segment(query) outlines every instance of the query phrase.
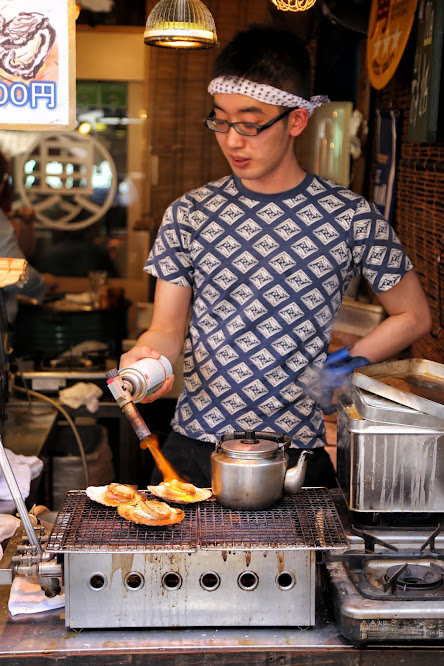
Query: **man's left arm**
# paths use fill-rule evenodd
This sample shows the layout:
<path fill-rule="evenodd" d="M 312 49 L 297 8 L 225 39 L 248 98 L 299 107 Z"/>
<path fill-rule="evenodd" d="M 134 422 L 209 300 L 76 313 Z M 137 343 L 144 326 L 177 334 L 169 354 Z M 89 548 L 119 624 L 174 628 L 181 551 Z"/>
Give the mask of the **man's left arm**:
<path fill-rule="evenodd" d="M 386 291 L 377 294 L 377 298 L 386 311 L 388 315 L 378 326 L 352 346 L 349 350 L 350 356 L 363 356 L 372 363 L 382 362 L 394 356 L 431 331 L 432 323 L 432 317 L 428 303 L 418 277 L 414 270 L 410 270 L 397 284 Z"/>

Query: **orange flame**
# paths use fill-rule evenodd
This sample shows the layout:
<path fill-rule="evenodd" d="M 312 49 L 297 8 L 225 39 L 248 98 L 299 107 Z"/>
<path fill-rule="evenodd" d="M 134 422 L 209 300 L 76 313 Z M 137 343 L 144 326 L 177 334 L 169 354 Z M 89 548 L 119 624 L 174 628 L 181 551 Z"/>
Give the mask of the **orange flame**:
<path fill-rule="evenodd" d="M 150 436 L 145 438 L 140 441 L 140 445 L 141 449 L 148 449 L 151 453 L 157 466 L 162 474 L 165 482 L 169 482 L 175 479 L 181 481 L 183 481 L 176 471 L 163 455 L 161 452 L 157 435 L 151 434 Z"/>

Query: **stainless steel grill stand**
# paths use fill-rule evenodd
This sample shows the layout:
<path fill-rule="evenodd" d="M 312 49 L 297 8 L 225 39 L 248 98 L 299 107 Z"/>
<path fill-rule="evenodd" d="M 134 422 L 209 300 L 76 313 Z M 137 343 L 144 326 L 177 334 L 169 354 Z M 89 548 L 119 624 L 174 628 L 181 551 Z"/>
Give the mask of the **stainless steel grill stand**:
<path fill-rule="evenodd" d="M 276 506 L 264 511 L 234 511 L 224 508 L 214 498 L 184 508 L 186 516 L 181 523 L 168 527 L 153 527 L 132 523 L 121 518 L 114 507 L 107 507 L 90 500 L 84 491 L 70 491 L 66 495 L 48 540 L 47 551 L 64 554 L 65 623 L 72 628 L 238 626 L 313 626 L 315 619 L 315 575 L 316 551 L 347 548 L 348 543 L 328 491 L 324 488 L 302 488 L 299 494 L 286 497 Z"/>
<path fill-rule="evenodd" d="M 44 552 L 41 542 L 36 533 L 21 495 L 20 489 L 5 451 L 0 434 L 0 466 L 17 509 L 30 545 L 23 547 L 24 553 L 13 558 L 15 572 L 27 575 L 36 574 L 43 590 L 48 597 L 56 596 L 61 590 L 58 578 L 62 574 L 61 566 L 54 562 L 49 562 L 55 555 Z"/>

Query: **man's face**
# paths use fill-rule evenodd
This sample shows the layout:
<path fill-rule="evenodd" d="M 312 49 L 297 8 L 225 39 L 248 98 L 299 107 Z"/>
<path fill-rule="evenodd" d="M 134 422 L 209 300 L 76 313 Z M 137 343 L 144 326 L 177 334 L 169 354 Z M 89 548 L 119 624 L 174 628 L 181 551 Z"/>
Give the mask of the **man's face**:
<path fill-rule="evenodd" d="M 294 123 L 293 116 L 302 110 L 298 110 L 283 118 L 256 136 L 247 136 L 239 134 L 232 126 L 227 133 L 216 133 L 217 140 L 222 151 L 233 171 L 247 188 L 257 192 L 272 193 L 288 189 L 285 184 L 289 173 L 296 163 L 293 148 L 294 138 L 299 132 L 294 133 L 293 127 Z M 232 122 L 250 122 L 263 125 L 283 112 L 281 107 L 260 102 L 244 95 L 219 93 L 214 96 L 214 105 L 215 117 Z"/>

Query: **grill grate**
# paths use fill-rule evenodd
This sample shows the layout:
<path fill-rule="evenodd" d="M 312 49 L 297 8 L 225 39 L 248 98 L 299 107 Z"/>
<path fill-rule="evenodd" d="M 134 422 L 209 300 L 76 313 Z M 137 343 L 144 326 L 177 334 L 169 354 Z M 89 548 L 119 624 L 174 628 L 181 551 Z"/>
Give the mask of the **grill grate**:
<path fill-rule="evenodd" d="M 347 547 L 347 540 L 335 506 L 326 488 L 302 488 L 298 494 L 285 496 L 278 506 L 265 511 L 236 511 L 225 509 L 215 502 L 204 503 L 200 505 L 200 544 L 202 549 L 220 549 L 239 548 L 251 550 L 266 549 L 342 549 Z"/>
<path fill-rule="evenodd" d="M 74 551 L 131 551 L 135 550 L 176 551 L 196 551 L 197 533 L 197 507 L 186 508 L 185 517 L 182 522 L 172 526 L 154 527 L 133 523 L 122 518 L 114 507 L 108 507 L 91 501 L 84 491 L 70 491 L 66 495 L 49 537 L 46 550 L 59 552 Z M 139 493 L 148 497 L 148 493 Z"/>
<path fill-rule="evenodd" d="M 333 502 L 326 488 L 303 488 L 296 496 L 285 496 L 278 506 L 265 511 L 235 511 L 224 508 L 215 500 L 208 500 L 197 505 L 183 506 L 185 518 L 181 523 L 168 527 L 151 527 L 132 523 L 120 517 L 115 508 L 102 506 L 90 500 L 84 491 L 71 491 L 67 493 L 48 540 L 47 550 L 60 552 L 73 551 L 131 551 L 135 550 L 154 551 L 194 551 L 199 547 L 204 550 L 222 550 L 235 548 L 245 550 L 284 549 L 342 549 L 348 546 L 346 537 Z"/>

